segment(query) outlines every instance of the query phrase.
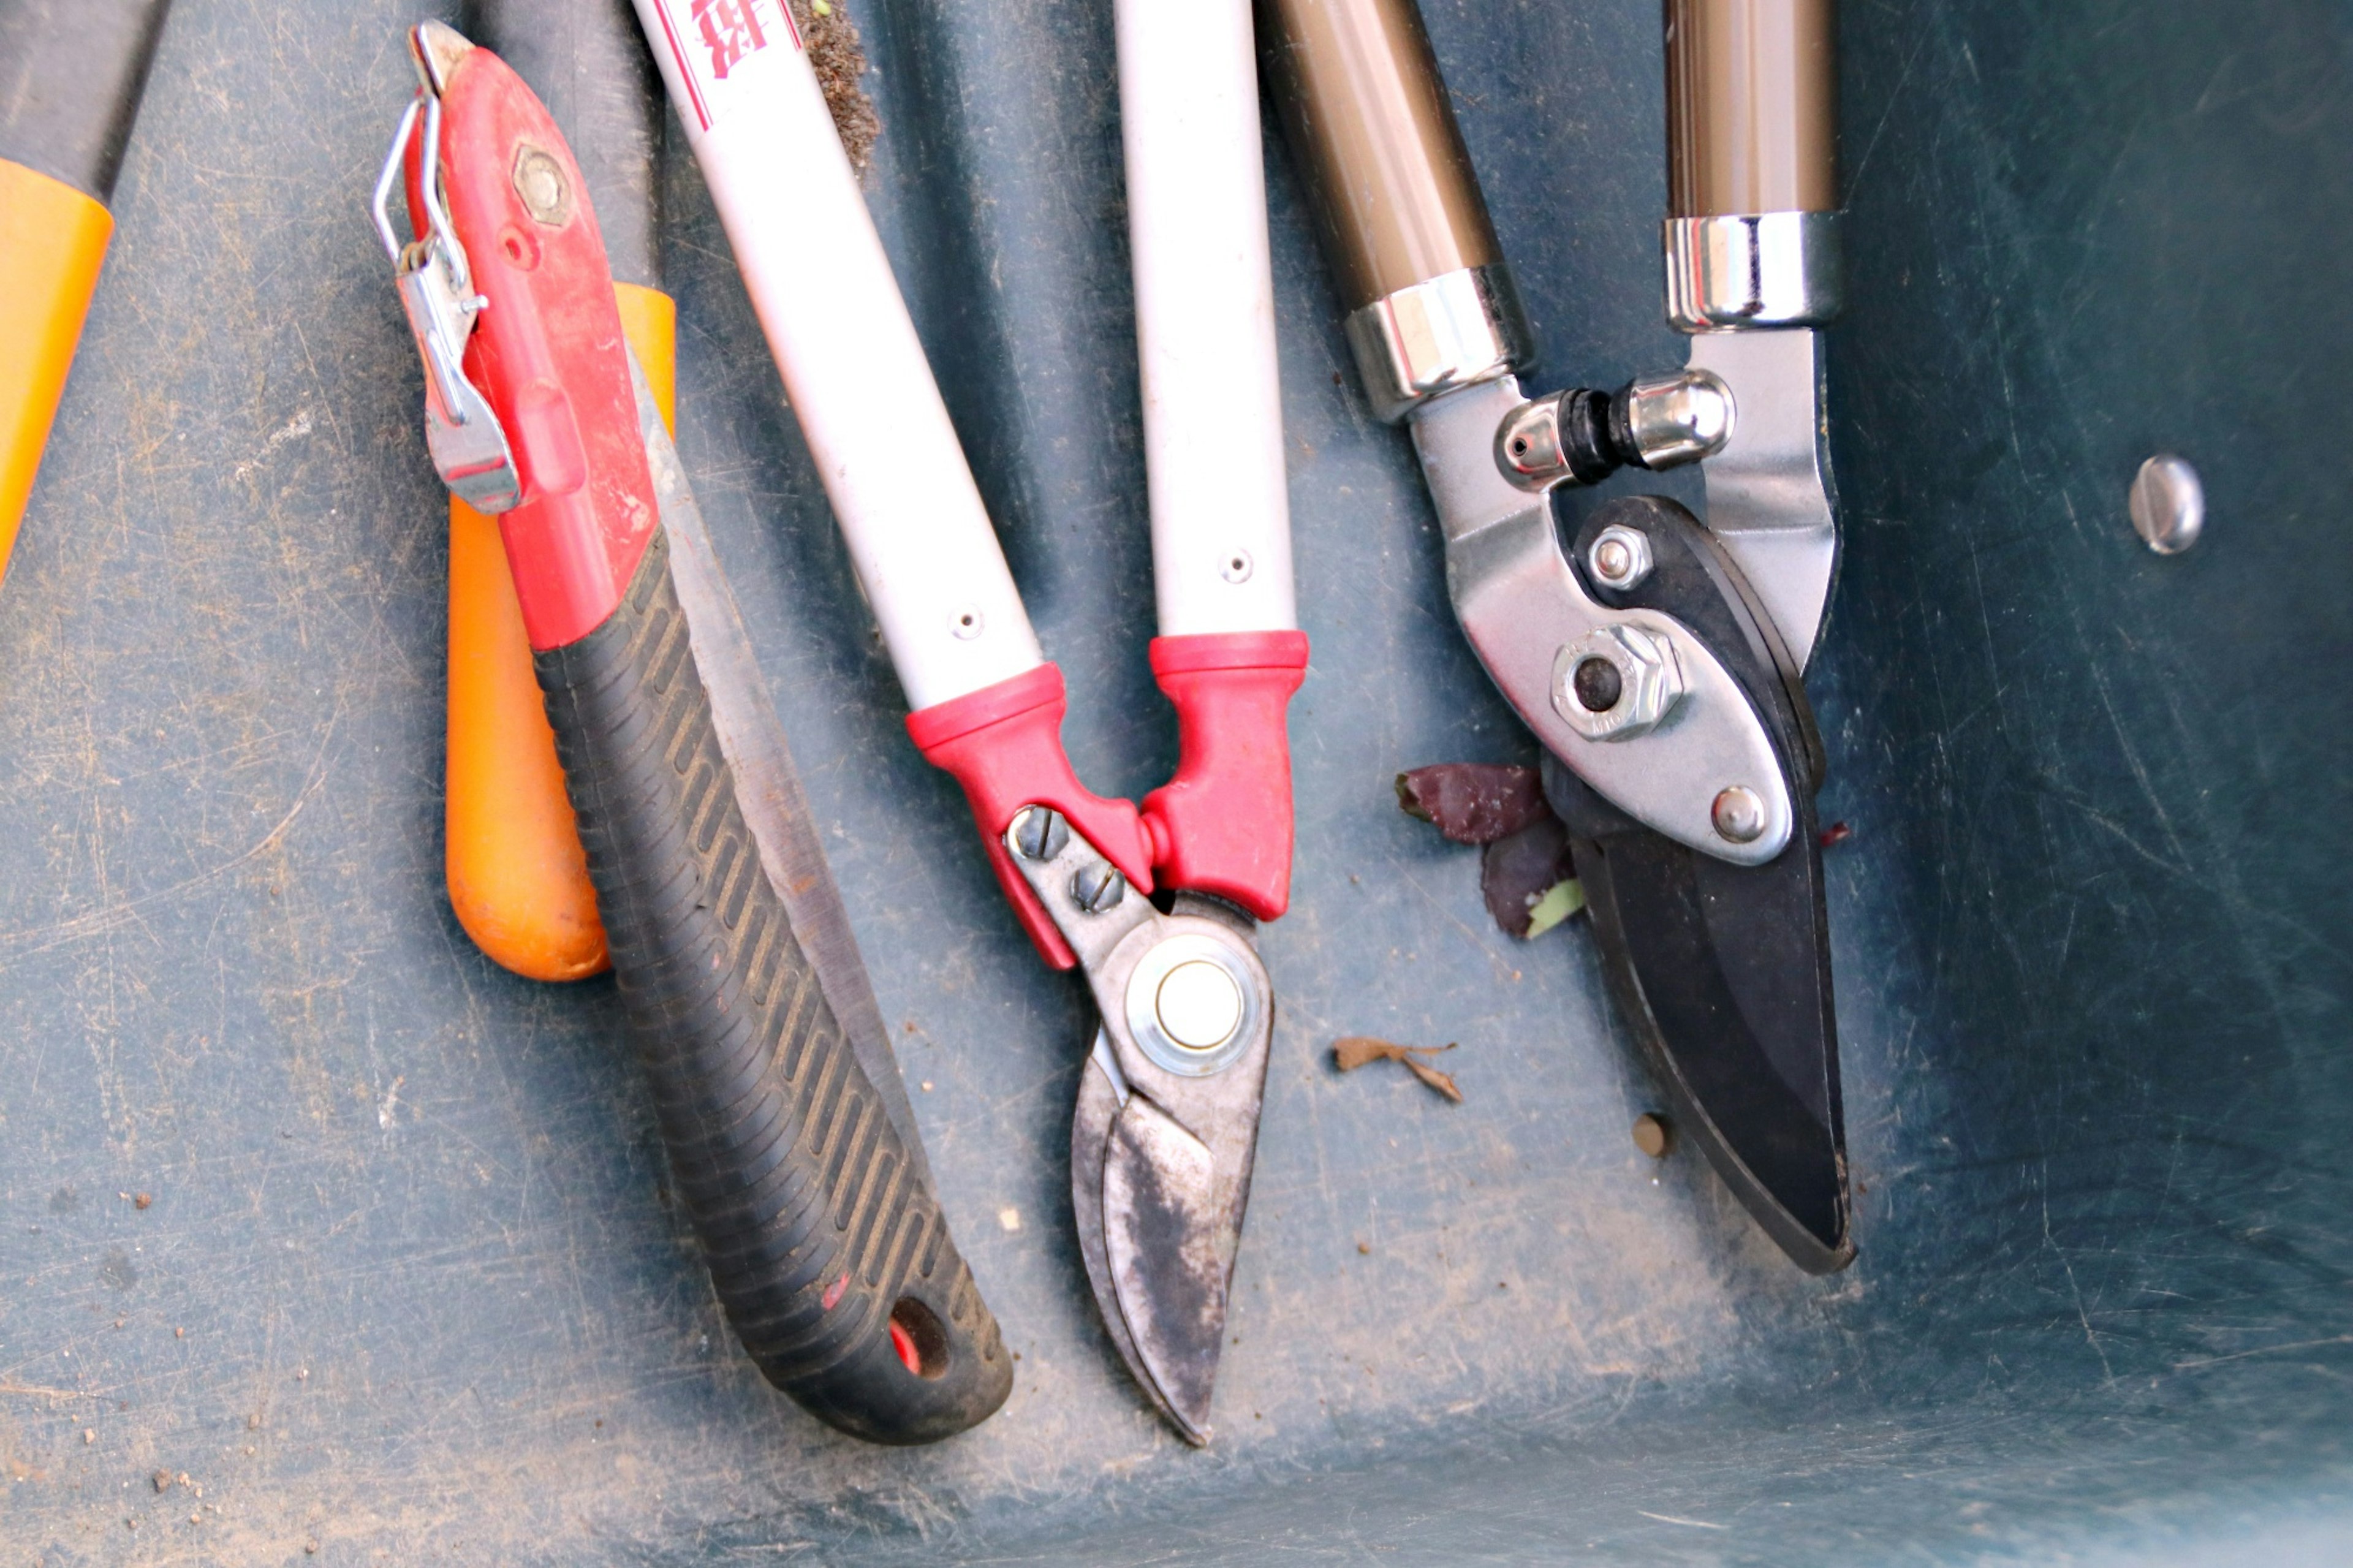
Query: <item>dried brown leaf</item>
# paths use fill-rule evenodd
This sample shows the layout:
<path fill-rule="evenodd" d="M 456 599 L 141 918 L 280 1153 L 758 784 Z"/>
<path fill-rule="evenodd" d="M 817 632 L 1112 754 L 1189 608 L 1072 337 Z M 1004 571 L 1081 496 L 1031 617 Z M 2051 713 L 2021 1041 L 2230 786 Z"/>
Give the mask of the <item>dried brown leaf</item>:
<path fill-rule="evenodd" d="M 1342 1072 L 1351 1071 L 1377 1059 L 1399 1062 L 1429 1087 L 1455 1103 L 1462 1103 L 1462 1095 L 1451 1077 L 1426 1064 L 1428 1058 L 1456 1049 L 1457 1042 L 1436 1047 L 1405 1046 L 1370 1037 L 1345 1037 L 1333 1043 L 1335 1065 Z"/>
<path fill-rule="evenodd" d="M 1403 1063 L 1410 1072 L 1426 1085 L 1453 1103 L 1462 1103 L 1463 1096 L 1451 1076 L 1430 1066 L 1419 1059 L 1406 1058 Z"/>
<path fill-rule="evenodd" d="M 1362 1037 L 1349 1037 L 1335 1041 L 1333 1047 L 1335 1067 L 1342 1072 L 1352 1071 L 1376 1059 L 1404 1060 L 1405 1047 L 1377 1038 Z"/>

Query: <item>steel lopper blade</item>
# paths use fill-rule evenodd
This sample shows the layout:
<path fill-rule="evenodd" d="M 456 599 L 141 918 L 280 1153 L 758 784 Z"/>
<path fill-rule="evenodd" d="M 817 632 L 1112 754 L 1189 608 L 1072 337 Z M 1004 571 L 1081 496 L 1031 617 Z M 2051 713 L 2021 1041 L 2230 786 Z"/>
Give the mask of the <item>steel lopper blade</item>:
<path fill-rule="evenodd" d="M 1550 755 L 1544 769 L 1547 798 L 1566 823 L 1614 996 L 1657 1070 L 1683 1125 L 1755 1217 L 1801 1268 L 1827 1274 L 1852 1260 L 1820 847 L 1813 801 L 1821 775 L 1821 749 L 1793 661 L 1725 547 L 1672 501 L 1636 497 L 1601 507 L 1581 532 L 1579 558 L 1604 527 L 1637 527 L 1648 539 L 1658 565 L 1640 585 L 1609 600 L 1672 616 L 1694 630 L 1733 671 L 1771 733 L 1796 816 L 1787 847 L 1762 866 L 1739 866 L 1674 841 L 1619 811 Z"/>
<path fill-rule="evenodd" d="M 1102 1018 L 1082 1078 L 1072 1131 L 1072 1202 L 1082 1256 L 1105 1329 L 1136 1381 L 1182 1437 L 1206 1445 L 1229 1287 L 1247 1206 L 1271 1036 L 1274 1000 L 1246 917 L 1215 900 L 1180 891 L 1166 914 L 1125 889 L 1102 854 L 1047 806 L 1029 806 L 1018 815 L 1004 838 L 1017 866 L 1078 955 Z"/>
<path fill-rule="evenodd" d="M 1219 1201 L 1216 1162 L 1210 1149 L 1159 1108 L 1139 1096 L 1131 1096 L 1112 1125 L 1103 1161 L 1103 1247 L 1113 1291 L 1150 1388 L 1187 1439 L 1199 1444 L 1208 1436 L 1210 1404 L 1225 1319 L 1234 1232 Z"/>

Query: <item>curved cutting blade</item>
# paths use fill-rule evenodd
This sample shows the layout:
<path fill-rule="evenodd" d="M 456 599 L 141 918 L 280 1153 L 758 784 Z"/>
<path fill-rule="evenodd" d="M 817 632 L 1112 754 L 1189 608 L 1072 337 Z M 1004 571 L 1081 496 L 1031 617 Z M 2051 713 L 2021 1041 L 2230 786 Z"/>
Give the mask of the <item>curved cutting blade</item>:
<path fill-rule="evenodd" d="M 1680 1122 L 1761 1226 L 1803 1269 L 1831 1273 L 1853 1259 L 1826 915 L 1814 804 L 1822 772 L 1822 750 L 1792 657 L 1729 552 L 1679 505 L 1653 497 L 1611 500 L 1588 519 L 1577 545 L 1580 561 L 1603 526 L 1636 528 L 1649 539 L 1656 565 L 1633 589 L 1609 595 L 1610 601 L 1675 616 L 1731 668 L 1772 735 L 1796 820 L 1787 847 L 1769 863 L 1746 868 L 1693 849 L 1636 822 L 1547 755 L 1546 794 L 1567 829 L 1614 999 L 1662 1078 Z"/>
<path fill-rule="evenodd" d="M 1546 767 L 1547 790 L 1571 826 L 1572 848 L 1614 997 L 1668 1089 L 1676 1119 L 1761 1226 L 1800 1267 L 1815 1274 L 1835 1271 L 1852 1260 L 1839 1078 L 1819 852 L 1810 805 L 1791 846 L 1765 868 L 1744 868 L 1715 861 L 1630 821 L 1621 830 L 1595 834 L 1594 798 L 1565 769 Z"/>
<path fill-rule="evenodd" d="M 1083 1067 L 1072 1128 L 1071 1160 L 1073 1211 L 1083 1262 L 1103 1326 L 1134 1380 L 1173 1422 L 1176 1419 L 1158 1394 L 1134 1345 L 1118 1300 L 1106 1247 L 1103 1219 L 1103 1168 L 1111 1130 L 1128 1092 L 1117 1068 L 1108 1037 L 1099 1026 L 1091 1055 Z"/>
<path fill-rule="evenodd" d="M 1224 1326 L 1233 1227 L 1218 1201 L 1215 1160 L 1208 1147 L 1147 1100 L 1132 1095 L 1116 1116 L 1104 1148 L 1103 1176 L 1103 1244 L 1116 1309 L 1124 1321 L 1140 1376 L 1187 1440 L 1200 1446 L 1208 1440 L 1210 1403 Z"/>

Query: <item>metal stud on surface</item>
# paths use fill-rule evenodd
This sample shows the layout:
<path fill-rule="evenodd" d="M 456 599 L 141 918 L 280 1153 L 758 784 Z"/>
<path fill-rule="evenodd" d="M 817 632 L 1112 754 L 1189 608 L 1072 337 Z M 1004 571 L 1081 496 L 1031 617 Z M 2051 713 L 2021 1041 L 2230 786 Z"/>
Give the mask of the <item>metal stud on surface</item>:
<path fill-rule="evenodd" d="M 2179 553 L 2193 545 L 2202 531 L 2205 511 L 2202 484 L 2195 468 L 2184 458 L 2162 452 L 2145 460 L 2137 472 L 2128 495 L 2128 510 L 2135 530 L 2153 552 L 2167 555 Z"/>

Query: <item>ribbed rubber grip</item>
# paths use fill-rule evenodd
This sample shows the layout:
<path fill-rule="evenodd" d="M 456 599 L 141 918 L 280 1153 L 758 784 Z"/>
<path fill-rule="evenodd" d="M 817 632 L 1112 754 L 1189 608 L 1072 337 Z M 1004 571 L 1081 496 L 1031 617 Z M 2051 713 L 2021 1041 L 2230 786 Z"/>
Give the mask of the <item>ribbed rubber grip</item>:
<path fill-rule="evenodd" d="M 653 1094 L 677 1189 L 685 1198 L 731 1326 L 768 1380 L 822 1420 L 863 1439 L 901 1445 L 939 1440 L 986 1419 L 1011 1391 L 1011 1359 L 938 1208 L 827 1005 L 745 826 L 670 573 L 668 536 L 658 528 L 618 607 L 586 637 L 534 656 L 629 1025 Z"/>

